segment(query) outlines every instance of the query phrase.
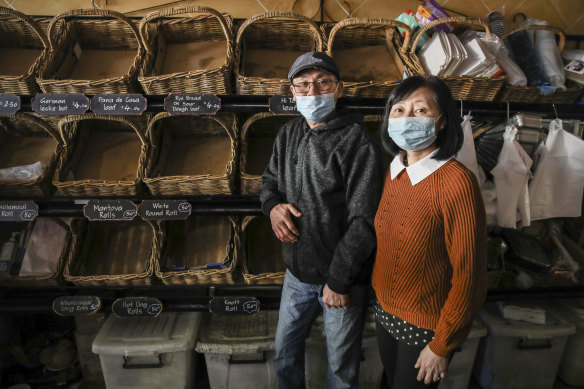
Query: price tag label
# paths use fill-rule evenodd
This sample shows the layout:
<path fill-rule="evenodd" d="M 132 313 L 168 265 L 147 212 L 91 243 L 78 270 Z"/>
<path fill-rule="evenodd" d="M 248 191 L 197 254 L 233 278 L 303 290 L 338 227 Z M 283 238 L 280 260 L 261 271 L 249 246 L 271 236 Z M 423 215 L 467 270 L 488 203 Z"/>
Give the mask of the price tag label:
<path fill-rule="evenodd" d="M 0 221 L 31 221 L 35 219 L 38 215 L 38 205 L 32 201 L 0 201 Z"/>
<path fill-rule="evenodd" d="M 62 316 L 87 315 L 93 314 L 99 311 L 101 307 L 101 300 L 95 296 L 62 296 L 55 299 L 52 306 L 54 312 Z"/>
<path fill-rule="evenodd" d="M 147 99 L 140 94 L 97 94 L 92 97 L 91 102 L 91 108 L 94 113 L 102 115 L 140 115 L 147 109 Z"/>
<path fill-rule="evenodd" d="M 269 108 L 270 112 L 283 115 L 295 115 L 299 113 L 296 107 L 296 103 L 293 99 L 293 95 L 275 95 L 270 97 L 269 102 Z"/>
<path fill-rule="evenodd" d="M 140 216 L 145 220 L 177 220 L 186 219 L 191 213 L 192 205 L 185 200 L 145 200 L 140 204 L 138 212 Z"/>
<path fill-rule="evenodd" d="M 137 214 L 137 205 L 129 200 L 89 200 L 84 207 L 84 213 L 87 219 L 93 221 L 110 221 L 114 220 L 119 221 L 132 221 Z"/>
<path fill-rule="evenodd" d="M 14 94 L 0 94 L 0 114 L 7 115 L 12 115 L 19 111 L 21 107 L 20 97 Z"/>
<path fill-rule="evenodd" d="M 260 301 L 253 297 L 214 297 L 209 304 L 210 311 L 214 314 L 233 314 L 237 315 L 254 314 L 260 310 Z"/>
<path fill-rule="evenodd" d="M 41 115 L 65 115 L 84 114 L 89 108 L 89 99 L 84 94 L 76 93 L 69 94 L 36 94 L 32 101 L 32 107 L 33 111 Z"/>
<path fill-rule="evenodd" d="M 165 110 L 169 113 L 174 115 L 187 114 L 217 114 L 215 113 L 221 109 L 221 100 L 215 94 L 190 94 L 182 93 L 180 94 L 170 94 L 165 98 L 164 103 Z"/>
<path fill-rule="evenodd" d="M 162 311 L 162 304 L 157 298 L 143 297 L 124 297 L 126 298 L 121 298 L 115 301 L 112 306 L 112 312 L 118 317 L 157 317 Z"/>

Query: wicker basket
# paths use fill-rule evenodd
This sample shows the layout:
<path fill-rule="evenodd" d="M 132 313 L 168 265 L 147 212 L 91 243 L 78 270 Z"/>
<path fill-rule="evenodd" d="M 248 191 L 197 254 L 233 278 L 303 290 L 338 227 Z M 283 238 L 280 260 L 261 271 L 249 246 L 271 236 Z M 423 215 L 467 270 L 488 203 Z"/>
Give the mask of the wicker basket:
<path fill-rule="evenodd" d="M 110 286 L 151 285 L 154 279 L 153 274 L 154 264 L 158 261 L 162 241 L 160 231 L 150 222 L 137 218 L 132 221 L 115 222 L 111 221 L 97 221 L 91 222 L 84 219 L 76 219 L 72 222 L 73 238 L 66 264 L 63 272 L 65 280 L 79 286 Z"/>
<path fill-rule="evenodd" d="M 202 93 L 227 94 L 231 92 L 231 74 L 234 62 L 232 20 L 229 15 L 220 13 L 213 9 L 205 7 L 186 7 L 150 13 L 143 18 L 139 28 L 147 54 L 138 79 L 147 94 L 188 93 Z M 165 19 L 166 17 L 193 13 L 203 14 L 196 17 Z"/>
<path fill-rule="evenodd" d="M 50 50 L 40 69 L 40 76 L 36 79 L 44 93 L 68 93 L 73 92 L 95 94 L 141 92 L 137 79 L 139 69 L 145 57 L 145 51 L 136 26 L 131 20 L 117 12 L 108 10 L 89 9 L 85 10 L 73 10 L 59 14 L 52 19 L 48 28 Z M 110 68 L 105 72 L 105 63 L 115 64 L 117 69 Z M 102 18 L 87 18 L 92 16 L 102 16 Z M 59 34 L 54 33 L 54 29 L 61 30 Z"/>
<path fill-rule="evenodd" d="M 163 223 L 163 230 L 166 236 L 162 255 L 155 265 L 155 274 L 164 284 L 171 285 L 220 284 L 234 284 L 233 273 L 236 262 L 237 248 L 235 242 L 235 223 L 232 218 L 224 216 L 191 216 L 185 220 L 179 221 L 171 221 Z M 203 268 L 209 263 L 221 263 L 223 267 L 209 268 Z"/>
<path fill-rule="evenodd" d="M 49 42 L 43 30 L 31 17 L 8 8 L 0 7 L 0 52 L 2 56 L 0 70 L 0 93 L 29 94 L 39 93 L 40 89 L 36 82 L 41 64 L 49 53 Z M 23 70 L 27 72 L 22 74 Z"/>
<path fill-rule="evenodd" d="M 323 39 L 320 29 L 309 19 L 303 16 L 292 13 L 278 12 L 271 12 L 251 17 L 244 21 L 237 33 L 235 52 L 235 68 L 237 93 L 247 95 L 261 95 L 290 94 L 290 82 L 287 78 L 288 71 L 295 59 L 306 52 L 323 50 Z M 272 69 L 264 69 L 268 65 L 272 65 Z"/>
<path fill-rule="evenodd" d="M 159 113 L 149 122 L 147 134 L 152 146 L 148 169 L 143 180 L 152 194 L 159 195 L 230 194 L 234 192 L 235 167 L 237 144 L 237 131 L 235 114 L 229 113 L 223 113 L 207 116 L 185 115 L 178 115 L 174 116 L 167 113 Z"/>
<path fill-rule="evenodd" d="M 0 286 L 19 287 L 33 287 L 56 286 L 64 283 L 62 271 L 68 254 L 72 236 L 69 226 L 58 218 L 51 218 L 51 220 L 66 230 L 65 240 L 56 263 L 55 271 L 43 274 L 13 276 L 7 275 L 0 276 Z M 29 223 L 33 226 L 39 219 L 36 221 Z"/>
<path fill-rule="evenodd" d="M 239 257 L 242 264 L 242 274 L 246 283 L 251 284 L 282 284 L 284 279 L 285 271 L 285 267 L 282 255 L 282 244 L 276 237 L 271 228 L 270 218 L 265 217 L 248 216 L 243 219 L 239 233 L 240 251 Z"/>
<path fill-rule="evenodd" d="M 145 174 L 149 149 L 149 145 L 144 135 L 144 117 L 127 117 L 86 114 L 68 116 L 60 121 L 59 127 L 64 143 L 63 151 L 60 155 L 53 183 L 62 194 L 72 196 L 94 196 L 135 195 L 139 193 L 140 183 Z"/>
<path fill-rule="evenodd" d="M 498 100 L 508 102 L 543 103 L 570 104 L 574 103 L 584 92 L 583 86 L 566 79 L 566 90 L 557 90 L 552 94 L 548 96 L 542 95 L 536 87 L 504 85 Z M 508 39 L 510 35 L 521 31 L 532 30 L 546 30 L 551 31 L 559 36 L 558 50 L 561 54 L 565 45 L 565 34 L 562 29 L 553 26 L 545 25 L 527 25 L 513 29 L 500 38 L 504 39 Z"/>
<path fill-rule="evenodd" d="M 262 189 L 261 175 L 268 165 L 272 152 L 274 140 L 280 127 L 290 120 L 290 116 L 279 115 L 269 112 L 261 112 L 253 115 L 246 120 L 242 128 L 241 139 L 240 168 L 240 181 L 241 193 L 245 195 L 256 195 L 261 193 Z"/>
<path fill-rule="evenodd" d="M 411 29 L 405 24 L 395 20 L 350 18 L 343 20 L 335 25 L 329 35 L 327 54 L 335 59 L 342 70 L 341 75 L 343 82 L 343 96 L 373 97 L 386 98 L 394 87 L 398 85 L 403 76 L 404 71 L 409 65 L 408 49 L 411 37 Z M 397 27 L 404 29 L 405 35 L 403 41 Z"/>
<path fill-rule="evenodd" d="M 51 183 L 55 170 L 62 145 L 62 140 L 51 124 L 33 114 L 19 112 L 14 115 L 0 116 L 0 169 L 9 167 L 29 165 L 39 161 L 43 164 L 42 174 L 37 179 L 25 180 L 0 180 L 0 196 L 41 196 L 50 195 L 54 189 Z"/>
<path fill-rule="evenodd" d="M 486 78 L 463 76 L 440 77 L 449 88 L 454 99 L 461 100 L 488 101 L 494 101 L 505 83 L 505 77 L 501 76 Z M 438 25 L 452 22 L 464 25 L 472 25 L 481 26 L 487 34 L 491 33 L 487 20 L 479 18 L 455 17 L 448 17 L 435 20 L 430 22 L 422 27 L 416 34 L 410 50 L 411 61 L 414 66 L 417 73 L 424 75 L 426 74 L 416 53 L 417 44 L 423 33 Z"/>

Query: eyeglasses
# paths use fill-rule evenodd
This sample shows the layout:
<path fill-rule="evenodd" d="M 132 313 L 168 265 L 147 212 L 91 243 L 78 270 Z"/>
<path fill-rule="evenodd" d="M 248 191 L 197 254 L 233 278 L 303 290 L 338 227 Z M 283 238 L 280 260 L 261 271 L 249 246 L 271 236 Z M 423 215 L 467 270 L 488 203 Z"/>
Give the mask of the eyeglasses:
<path fill-rule="evenodd" d="M 319 80 L 312 82 L 306 81 L 302 81 L 297 83 L 293 83 L 292 85 L 296 93 L 300 93 L 304 94 L 309 92 L 311 84 L 320 92 L 329 92 L 333 91 L 335 87 L 339 80 L 323 79 L 324 80 Z"/>

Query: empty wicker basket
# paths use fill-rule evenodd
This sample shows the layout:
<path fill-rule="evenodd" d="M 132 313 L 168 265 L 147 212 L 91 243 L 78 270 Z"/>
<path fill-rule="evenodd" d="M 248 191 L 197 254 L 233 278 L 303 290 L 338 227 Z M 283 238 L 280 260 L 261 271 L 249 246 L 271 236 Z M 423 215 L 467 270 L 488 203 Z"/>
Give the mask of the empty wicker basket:
<path fill-rule="evenodd" d="M 189 284 L 230 284 L 234 283 L 233 272 L 236 262 L 235 229 L 234 221 L 230 217 L 222 216 L 200 216 L 196 215 L 180 221 L 170 221 L 163 223 L 163 230 L 166 238 L 164 244 L 163 253 L 156 265 L 155 270 L 156 276 L 161 279 L 164 284 L 172 285 Z M 206 266 L 211 264 L 215 266 Z"/>
<path fill-rule="evenodd" d="M 141 117 L 104 116 L 91 114 L 69 116 L 61 120 L 59 128 L 64 141 L 64 148 L 60 156 L 53 183 L 62 194 L 72 196 L 93 196 L 136 195 L 139 191 L 139 186 L 145 173 L 149 146 L 144 135 L 145 119 Z"/>
<path fill-rule="evenodd" d="M 253 115 L 246 120 L 242 128 L 241 139 L 240 169 L 241 173 L 240 178 L 241 193 L 245 195 L 253 195 L 260 194 L 262 190 L 261 176 L 268 165 L 272 153 L 274 141 L 280 127 L 290 120 L 291 116 L 278 115 L 268 112 L 261 112 Z"/>
<path fill-rule="evenodd" d="M 145 51 L 136 26 L 132 21 L 120 13 L 108 10 L 89 9 L 87 10 L 73 10 L 59 14 L 52 19 L 48 28 L 50 51 L 40 70 L 40 75 L 37 80 L 44 93 L 66 93 L 71 92 L 97 94 L 141 92 L 137 79 L 139 69 L 145 57 Z M 55 28 L 63 32 L 59 34 L 54 34 Z"/>
<path fill-rule="evenodd" d="M 454 99 L 464 100 L 487 101 L 495 101 L 506 79 L 502 76 L 483 78 L 464 76 L 449 76 L 440 78 L 448 85 Z M 448 17 L 435 20 L 430 22 L 422 27 L 416 34 L 413 42 L 411 46 L 410 55 L 412 63 L 415 67 L 416 73 L 424 75 L 426 73 L 416 53 L 416 48 L 423 33 L 438 25 L 446 23 L 457 23 L 463 25 L 469 25 L 480 26 L 487 34 L 491 33 L 487 20 L 479 18 L 455 17 Z"/>
<path fill-rule="evenodd" d="M 542 95 L 536 87 L 522 86 L 504 85 L 498 100 L 501 101 L 515 102 L 538 103 L 573 104 L 580 96 L 584 91 L 584 87 L 581 85 L 566 79 L 566 90 L 557 89 L 553 94 L 546 96 Z M 534 30 L 546 30 L 551 31 L 559 36 L 558 50 L 561 54 L 565 45 L 565 34 L 563 30 L 557 27 L 546 25 L 527 25 L 513 29 L 503 36 L 502 39 L 513 39 L 513 35 L 521 31 Z"/>
<path fill-rule="evenodd" d="M 45 60 L 49 50 L 49 43 L 44 31 L 31 17 L 8 8 L 0 7 L 0 93 L 31 94 L 41 92 L 36 81 L 41 64 Z"/>
<path fill-rule="evenodd" d="M 343 96 L 375 97 L 386 98 L 394 87 L 398 85 L 408 64 L 409 58 L 408 49 L 411 37 L 411 29 L 406 25 L 398 21 L 381 19 L 361 19 L 354 18 L 343 20 L 335 25 L 329 33 L 327 54 L 334 58 L 339 65 L 343 82 Z M 403 41 L 397 27 L 404 29 L 405 35 Z"/>
<path fill-rule="evenodd" d="M 161 237 L 157 229 L 152 223 L 137 218 L 132 221 L 115 222 L 111 221 L 91 221 L 77 219 L 72 222 L 73 237 L 71 247 L 63 274 L 65 280 L 79 286 L 92 285 L 96 286 L 105 285 L 152 285 L 154 264 L 160 255 Z"/>
<path fill-rule="evenodd" d="M 139 28 L 147 52 L 142 71 L 138 79 L 147 94 L 188 93 L 204 93 L 227 94 L 231 92 L 231 73 L 234 63 L 232 20 L 230 16 L 206 7 L 186 7 L 150 13 L 143 18 Z M 168 17 L 189 13 L 189 17 L 177 18 Z M 201 14 L 195 17 L 190 14 Z"/>
<path fill-rule="evenodd" d="M 250 216 L 243 219 L 239 238 L 240 244 L 240 253 L 239 257 L 242 264 L 242 272 L 245 282 L 249 284 L 282 284 L 283 282 L 286 268 L 283 261 L 282 252 L 282 244 L 276 237 L 271 227 L 270 219 L 266 217 L 260 217 Z"/>
<path fill-rule="evenodd" d="M 235 59 L 236 89 L 238 94 L 264 95 L 285 94 L 290 94 L 290 82 L 287 78 L 288 70 L 297 57 L 309 51 L 323 51 L 323 40 L 320 29 L 309 19 L 303 16 L 291 13 L 277 12 L 270 12 L 261 15 L 257 15 L 249 18 L 239 27 L 236 40 Z"/>
<path fill-rule="evenodd" d="M 62 139 L 49 123 L 34 114 L 24 113 L 18 113 L 14 115 L 0 116 L 0 169 L 30 165 L 40 161 L 42 165 L 42 174 L 37 178 L 19 180 L 13 179 L 0 179 L 0 195 L 19 196 L 38 196 L 49 195 L 54 188 L 51 184 L 62 145 Z"/>
<path fill-rule="evenodd" d="M 167 113 L 160 113 L 149 122 L 148 131 L 148 136 L 152 144 L 152 155 L 144 181 L 152 194 L 159 195 L 231 194 L 234 190 L 235 166 L 237 143 L 237 133 L 235 115 L 231 113 L 222 113 L 210 116 L 180 115 L 173 116 Z"/>

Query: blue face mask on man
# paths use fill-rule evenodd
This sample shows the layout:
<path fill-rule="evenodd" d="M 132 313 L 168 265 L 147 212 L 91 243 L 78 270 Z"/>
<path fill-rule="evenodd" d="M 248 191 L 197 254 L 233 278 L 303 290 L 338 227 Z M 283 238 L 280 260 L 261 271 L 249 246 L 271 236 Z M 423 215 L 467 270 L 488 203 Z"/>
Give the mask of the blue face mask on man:
<path fill-rule="evenodd" d="M 388 118 L 388 134 L 398 147 L 404 150 L 411 151 L 421 150 L 429 146 L 436 140 L 435 121 L 435 117 L 402 117 L 398 118 Z"/>
<path fill-rule="evenodd" d="M 332 93 L 306 96 L 296 95 L 296 103 L 297 109 L 305 118 L 307 120 L 313 123 L 318 123 L 322 122 L 334 111 L 335 107 L 334 92 Z"/>

